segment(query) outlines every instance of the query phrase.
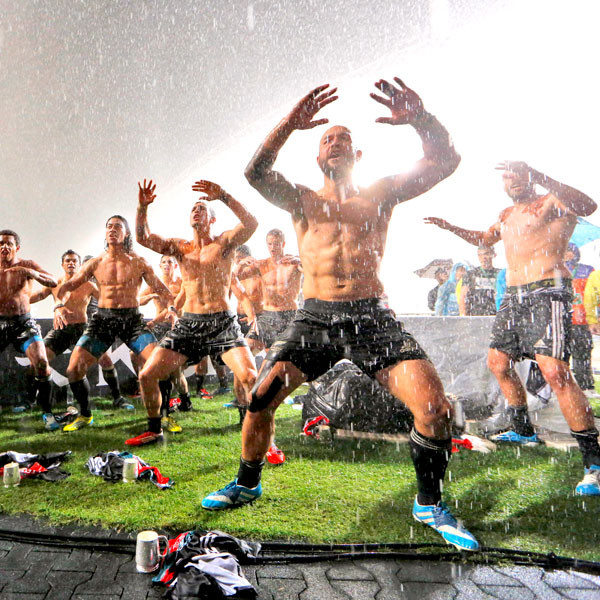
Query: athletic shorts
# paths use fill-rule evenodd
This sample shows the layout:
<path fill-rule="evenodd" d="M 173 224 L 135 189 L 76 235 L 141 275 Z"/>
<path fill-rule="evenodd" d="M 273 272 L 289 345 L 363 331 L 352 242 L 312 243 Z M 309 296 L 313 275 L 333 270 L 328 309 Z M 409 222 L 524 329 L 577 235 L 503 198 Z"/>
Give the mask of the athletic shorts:
<path fill-rule="evenodd" d="M 24 353 L 30 344 L 43 340 L 39 326 L 28 312 L 22 315 L 8 316 L 0 316 L 0 353 L 10 344 L 19 352 Z"/>
<path fill-rule="evenodd" d="M 547 356 L 568 362 L 570 356 L 572 327 L 571 322 L 573 294 L 570 280 L 563 280 L 559 282 L 552 280 L 543 280 L 522 286 L 508 287 L 495 319 L 491 335 L 490 347 L 503 352 L 516 361 L 526 358 L 535 359 L 536 354 Z"/>
<path fill-rule="evenodd" d="M 292 323 L 272 345 L 265 360 L 274 361 L 290 361 L 312 381 L 328 370 L 342 358 L 348 359 L 370 376 L 385 368 L 407 360 L 427 360 L 426 354 L 411 334 L 405 331 L 401 322 L 396 319 L 392 311 L 385 306 L 378 297 L 353 301 L 335 302 L 307 299 L 303 308 L 298 310 Z"/>
<path fill-rule="evenodd" d="M 218 357 L 217 363 L 222 365 L 221 354 L 235 347 L 247 346 L 234 312 L 226 311 L 217 313 L 207 314 L 184 313 L 173 328 L 167 333 L 160 343 L 161 347 L 174 351 L 186 357 L 188 364 L 196 364 L 207 355 L 211 355 L 211 360 Z"/>
<path fill-rule="evenodd" d="M 286 329 L 293 321 L 296 314 L 295 310 L 289 311 L 263 311 L 257 318 L 258 334 L 250 334 L 249 337 L 260 341 L 266 348 L 270 348 L 275 341 Z"/>
<path fill-rule="evenodd" d="M 167 323 L 161 323 L 155 324 L 152 331 L 158 343 L 164 338 L 164 336 L 171 330 L 171 325 Z"/>
<path fill-rule="evenodd" d="M 238 313 L 237 316 L 238 323 L 244 337 L 248 336 L 248 335 L 250 331 L 250 326 L 247 321 L 242 321 L 242 319 L 246 319 L 247 315 L 244 313 Z M 250 336 L 253 337 L 255 336 Z"/>
<path fill-rule="evenodd" d="M 72 349 L 77 343 L 83 334 L 86 326 L 85 322 L 81 323 L 77 323 L 69 324 L 63 328 L 59 329 L 51 329 L 44 338 L 44 345 L 49 349 L 57 356 L 63 353 L 68 349 Z"/>
<path fill-rule="evenodd" d="M 91 318 L 86 327 L 83 334 L 76 345 L 84 348 L 98 359 L 118 338 L 132 350 L 137 354 L 141 353 L 149 344 L 156 343 L 156 339 L 154 335 L 146 325 L 141 314 L 137 308 L 98 308 Z"/>

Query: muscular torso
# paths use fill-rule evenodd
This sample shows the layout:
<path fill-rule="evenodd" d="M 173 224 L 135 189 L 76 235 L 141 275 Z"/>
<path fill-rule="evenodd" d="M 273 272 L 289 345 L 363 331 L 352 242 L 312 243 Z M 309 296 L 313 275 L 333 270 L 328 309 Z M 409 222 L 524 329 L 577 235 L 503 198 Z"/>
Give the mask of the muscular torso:
<path fill-rule="evenodd" d="M 243 268 L 238 270 L 238 278 L 253 306 L 256 314 L 260 314 L 263 310 L 263 282 L 262 277 L 252 270 L 247 268 Z M 237 309 L 238 314 L 244 314 L 244 309 L 239 303 Z"/>
<path fill-rule="evenodd" d="M 273 258 L 269 258 L 260 262 L 260 268 L 263 284 L 263 309 L 269 311 L 283 311 L 294 310 L 298 309 L 297 300 L 300 291 L 301 279 L 302 275 L 297 265 L 291 264 L 283 264 L 276 262 Z"/>
<path fill-rule="evenodd" d="M 96 259 L 93 274 L 97 282 L 100 294 L 98 301 L 98 308 L 135 308 L 139 307 L 138 296 L 143 279 L 145 268 L 144 262 L 138 255 L 121 253 L 114 256 L 106 252 Z"/>
<path fill-rule="evenodd" d="M 515 205 L 503 211 L 500 221 L 500 230 L 505 249 L 508 266 L 507 273 L 507 284 L 511 286 L 520 285 L 544 279 L 570 277 L 570 273 L 564 263 L 563 258 L 577 220 L 576 215 L 565 209 L 553 195 L 547 195 L 531 202 Z"/>
<path fill-rule="evenodd" d="M 390 214 L 381 214 L 377 203 L 360 194 L 340 201 L 323 197 L 314 192 L 306 192 L 302 199 L 302 215 L 294 215 L 294 225 L 298 240 L 299 251 L 304 273 L 303 295 L 306 299 L 313 298 L 329 301 L 343 301 L 382 296 L 383 286 L 379 278 L 380 266 L 385 246 Z"/>
<path fill-rule="evenodd" d="M 161 277 L 161 280 L 170 291 L 174 298 L 176 298 L 180 291 L 182 286 L 182 282 L 181 278 L 177 278 L 172 280 L 167 280 L 163 277 Z M 153 301 L 157 316 L 164 308 L 159 301 L 156 297 Z"/>
<path fill-rule="evenodd" d="M 182 283 L 185 293 L 185 303 L 183 307 L 184 312 L 203 314 L 222 312 L 229 309 L 228 297 L 232 271 L 233 257 L 233 251 L 225 251 L 219 238 L 205 245 L 199 246 L 192 242 L 182 242 L 179 247 L 179 254 L 177 258 L 180 267 L 182 278 Z"/>
<path fill-rule="evenodd" d="M 87 308 L 91 298 L 97 289 L 95 285 L 88 281 L 76 289 L 70 292 L 64 304 L 69 312 L 64 316 L 69 324 L 84 323 L 87 321 Z M 56 300 L 56 293 L 65 279 L 60 278 L 57 287 L 52 289 L 52 294 Z"/>
<path fill-rule="evenodd" d="M 10 272 L 5 269 L 15 266 L 22 266 L 28 268 L 36 268 L 31 261 L 18 259 L 12 264 L 4 266 L 0 266 L 0 316 L 15 316 L 24 314 L 29 312 L 30 308 L 30 298 L 33 286 L 33 279 L 28 278 L 25 273 L 19 272 Z"/>

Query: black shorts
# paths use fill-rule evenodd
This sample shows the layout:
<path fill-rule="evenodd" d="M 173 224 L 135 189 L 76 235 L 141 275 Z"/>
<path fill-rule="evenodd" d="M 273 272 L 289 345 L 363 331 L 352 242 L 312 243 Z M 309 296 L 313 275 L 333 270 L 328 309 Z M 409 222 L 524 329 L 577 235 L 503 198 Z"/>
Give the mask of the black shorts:
<path fill-rule="evenodd" d="M 526 358 L 535 359 L 536 354 L 547 356 L 567 362 L 570 356 L 572 328 L 571 317 L 573 295 L 570 281 L 555 282 L 550 279 L 521 286 L 508 288 L 495 319 L 491 335 L 490 347 L 503 352 L 516 361 Z"/>
<path fill-rule="evenodd" d="M 156 338 L 146 325 L 141 314 L 137 308 L 120 308 L 116 309 L 98 308 L 91 318 L 86 327 L 83 334 L 76 345 L 84 348 L 98 359 L 118 338 L 137 354 L 141 353 L 149 344 L 156 343 Z"/>
<path fill-rule="evenodd" d="M 86 326 L 85 322 L 81 323 L 77 323 L 69 324 L 63 328 L 59 329 L 51 329 L 44 338 L 44 344 L 49 349 L 57 356 L 63 353 L 68 349 L 72 349 L 76 344 L 83 334 Z"/>
<path fill-rule="evenodd" d="M 244 313 L 238 313 L 237 316 L 238 323 L 242 332 L 243 336 L 245 337 L 249 334 L 250 330 L 250 326 L 247 321 L 242 321 L 242 319 L 246 319 L 247 315 Z"/>
<path fill-rule="evenodd" d="M 160 343 L 161 347 L 174 351 L 186 357 L 188 364 L 196 364 L 207 355 L 217 359 L 217 363 L 222 365 L 221 354 L 235 347 L 248 346 L 243 336 L 235 314 L 229 311 L 207 314 L 184 313 L 173 328 L 167 333 Z"/>
<path fill-rule="evenodd" d="M 24 353 L 31 343 L 43 341 L 40 328 L 36 321 L 31 316 L 29 312 L 22 315 L 10 316 L 0 316 L 0 353 L 11 343 L 17 352 Z"/>
<path fill-rule="evenodd" d="M 257 318 L 258 334 L 250 334 L 249 337 L 260 341 L 266 348 L 270 348 L 272 345 L 293 321 L 296 315 L 296 310 L 288 311 L 263 311 Z"/>
<path fill-rule="evenodd" d="M 265 360 L 274 361 L 290 361 L 312 381 L 328 370 L 342 358 L 348 359 L 370 376 L 385 368 L 402 361 L 428 359 L 426 354 L 411 334 L 407 333 L 391 311 L 377 298 L 341 302 L 330 302 L 307 298 L 303 308 L 298 310 L 292 323 L 272 345 Z"/>
<path fill-rule="evenodd" d="M 171 329 L 171 325 L 166 323 L 162 323 L 155 324 L 153 328 L 152 327 L 152 332 L 156 339 L 159 343 L 164 337 Z"/>

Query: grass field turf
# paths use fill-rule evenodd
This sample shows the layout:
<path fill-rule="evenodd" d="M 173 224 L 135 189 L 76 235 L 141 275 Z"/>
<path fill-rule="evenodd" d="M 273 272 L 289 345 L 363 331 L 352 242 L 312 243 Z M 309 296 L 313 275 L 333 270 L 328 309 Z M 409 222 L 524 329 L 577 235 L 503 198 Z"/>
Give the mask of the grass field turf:
<path fill-rule="evenodd" d="M 139 404 L 135 414 L 113 410 L 109 400 L 96 399 L 95 424 L 76 433 L 44 433 L 40 412 L 17 415 L 6 412 L 0 416 L 0 450 L 40 453 L 71 450 L 74 456 L 63 466 L 72 476 L 63 482 L 23 481 L 20 487 L 0 491 L 0 509 L 6 513 L 27 513 L 49 519 L 53 523 L 98 524 L 130 531 L 162 527 L 180 531 L 197 527 L 222 530 L 247 539 L 324 542 L 441 542 L 439 535 L 413 520 L 410 513 L 415 491 L 415 477 L 407 445 L 367 441 L 336 440 L 333 445 L 300 437 L 300 412 L 284 405 L 277 411 L 277 442 L 288 458 L 282 467 L 266 466 L 263 476 L 264 496 L 252 505 L 226 512 L 206 512 L 199 507 L 203 496 L 227 484 L 236 474 L 240 450 L 240 430 L 237 411 L 221 408 L 231 395 L 212 400 L 194 400 L 196 411 L 175 416 L 185 430 L 180 434 L 166 434 L 165 444 L 134 449 L 135 453 L 177 482 L 171 490 L 160 490 L 148 482 L 110 484 L 90 474 L 84 465 L 89 457 L 101 451 L 125 450 L 124 439 L 145 430 L 145 412 Z M 583 472 L 580 455 L 546 448 L 501 448 L 491 455 L 462 451 L 451 460 L 444 492 L 445 500 L 483 545 L 543 552 L 600 561 L 600 498 L 574 497 L 574 488 Z"/>

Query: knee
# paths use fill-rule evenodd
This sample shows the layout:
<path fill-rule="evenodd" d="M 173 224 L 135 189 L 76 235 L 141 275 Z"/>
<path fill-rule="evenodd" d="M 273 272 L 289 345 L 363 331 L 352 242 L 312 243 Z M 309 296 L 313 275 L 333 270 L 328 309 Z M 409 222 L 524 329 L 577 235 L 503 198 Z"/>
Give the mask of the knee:
<path fill-rule="evenodd" d="M 241 375 L 238 379 L 239 383 L 248 391 L 252 390 L 253 392 L 256 383 L 257 377 L 257 372 L 255 368 L 248 368 L 245 373 Z"/>
<path fill-rule="evenodd" d="M 451 423 L 453 418 L 453 411 L 451 405 L 445 397 L 442 396 L 438 398 L 432 399 L 420 405 L 418 414 L 414 415 L 416 420 L 422 425 L 428 428 L 435 430 L 448 427 Z"/>
<path fill-rule="evenodd" d="M 34 370 L 35 375 L 40 376 L 47 376 L 49 373 L 49 361 L 45 358 L 40 358 L 35 361 L 36 362 L 32 365 Z"/>
<path fill-rule="evenodd" d="M 490 371 L 497 377 L 502 377 L 508 375 L 511 369 L 511 363 L 510 358 L 489 353 L 487 359 L 487 365 Z"/>
<path fill-rule="evenodd" d="M 567 365 L 562 363 L 557 362 L 556 364 L 548 365 L 540 368 L 546 381 L 553 389 L 558 388 L 562 388 L 568 385 L 573 379 Z"/>
<path fill-rule="evenodd" d="M 144 388 L 150 387 L 154 386 L 158 384 L 158 377 L 154 374 L 152 369 L 148 367 L 144 367 L 140 372 L 138 377 L 139 377 L 140 386 Z"/>
<path fill-rule="evenodd" d="M 68 365 L 67 372 L 67 377 L 70 382 L 81 380 L 85 375 L 85 371 L 83 367 L 79 361 Z"/>

